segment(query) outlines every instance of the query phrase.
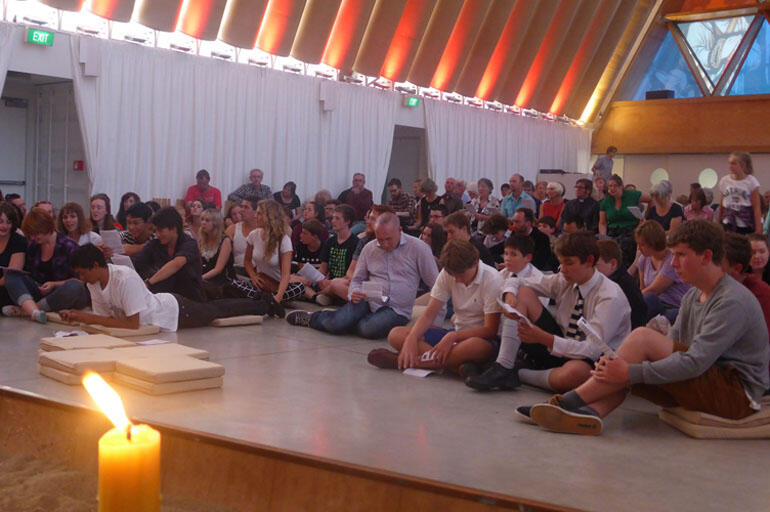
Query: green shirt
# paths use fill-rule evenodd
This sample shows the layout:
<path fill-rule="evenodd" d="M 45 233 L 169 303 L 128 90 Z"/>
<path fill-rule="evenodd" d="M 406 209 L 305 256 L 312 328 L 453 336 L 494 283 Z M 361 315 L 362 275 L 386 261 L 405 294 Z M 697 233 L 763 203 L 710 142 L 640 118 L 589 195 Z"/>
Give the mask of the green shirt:
<path fill-rule="evenodd" d="M 602 200 L 600 204 L 600 210 L 606 213 L 607 224 L 608 228 L 622 228 L 634 226 L 640 222 L 627 208 L 631 206 L 638 206 L 642 192 L 637 190 L 624 190 L 622 194 L 620 208 L 616 209 L 616 202 L 615 198 L 609 195 Z"/>

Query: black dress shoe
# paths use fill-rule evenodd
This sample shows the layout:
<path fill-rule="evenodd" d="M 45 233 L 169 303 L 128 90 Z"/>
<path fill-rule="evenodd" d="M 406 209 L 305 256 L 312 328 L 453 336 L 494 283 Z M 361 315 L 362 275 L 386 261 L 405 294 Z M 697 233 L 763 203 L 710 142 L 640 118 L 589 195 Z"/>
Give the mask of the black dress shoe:
<path fill-rule="evenodd" d="M 480 391 L 485 391 L 493 389 L 508 390 L 512 390 L 520 385 L 517 369 L 508 369 L 496 362 L 482 374 L 468 377 L 465 382 L 470 387 Z"/>

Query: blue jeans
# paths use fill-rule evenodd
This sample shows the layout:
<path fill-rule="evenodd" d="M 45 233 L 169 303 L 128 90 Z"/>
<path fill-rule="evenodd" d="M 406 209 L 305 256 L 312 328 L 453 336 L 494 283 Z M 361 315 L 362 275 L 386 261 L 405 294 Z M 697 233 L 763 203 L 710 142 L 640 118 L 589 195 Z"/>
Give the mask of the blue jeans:
<path fill-rule="evenodd" d="M 659 297 L 653 293 L 646 293 L 643 297 L 647 305 L 648 315 L 648 321 L 656 316 L 660 314 L 667 318 L 672 325 L 674 324 L 680 308 L 672 306 L 661 301 Z"/>
<path fill-rule="evenodd" d="M 384 306 L 372 314 L 367 301 L 362 301 L 356 304 L 349 302 L 336 311 L 319 311 L 311 314 L 310 327 L 333 334 L 355 333 L 364 338 L 375 339 L 386 337 L 393 327 L 406 325 L 410 319 L 397 314 L 389 307 Z"/>
<path fill-rule="evenodd" d="M 29 276 L 17 273 L 6 273 L 6 289 L 10 297 L 15 304 L 20 305 L 27 300 L 36 301 L 39 309 L 43 311 L 59 311 L 63 309 L 82 309 L 88 306 L 89 300 L 89 295 L 85 286 L 82 282 L 75 280 L 66 281 L 47 296 L 43 297 L 39 290 L 39 284 Z"/>

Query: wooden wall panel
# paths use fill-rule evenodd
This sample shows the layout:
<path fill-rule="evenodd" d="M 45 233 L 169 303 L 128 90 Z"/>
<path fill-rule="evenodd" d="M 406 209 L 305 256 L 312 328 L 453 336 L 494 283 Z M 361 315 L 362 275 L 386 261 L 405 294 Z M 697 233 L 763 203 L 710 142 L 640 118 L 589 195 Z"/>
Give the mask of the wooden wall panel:
<path fill-rule="evenodd" d="M 770 117 L 770 99 L 765 95 L 750 96 L 696 98 L 618 102 L 612 103 L 601 127 L 593 136 L 592 153 L 603 153 L 607 146 L 616 145 L 622 154 L 678 154 L 728 153 L 735 150 L 763 153 L 770 153 L 770 139 L 767 135 L 767 121 Z"/>

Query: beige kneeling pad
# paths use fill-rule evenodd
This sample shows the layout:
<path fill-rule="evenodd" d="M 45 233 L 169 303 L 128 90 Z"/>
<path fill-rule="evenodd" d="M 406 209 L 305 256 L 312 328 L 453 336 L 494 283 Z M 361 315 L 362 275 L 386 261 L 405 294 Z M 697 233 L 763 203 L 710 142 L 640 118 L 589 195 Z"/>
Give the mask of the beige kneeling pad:
<path fill-rule="evenodd" d="M 44 352 L 39 356 L 38 361 L 41 367 L 49 367 L 61 371 L 76 375 L 81 375 L 87 371 L 101 372 L 113 372 L 115 369 L 115 356 L 113 350 L 102 348 L 94 349 L 66 350 Z"/>
<path fill-rule="evenodd" d="M 103 334 L 91 334 L 93 335 L 60 337 L 46 337 L 41 339 L 40 348 L 46 351 L 54 351 L 80 349 L 105 348 L 109 348 L 130 347 L 135 346 L 135 343 L 107 335 Z"/>
<path fill-rule="evenodd" d="M 51 367 L 40 365 L 39 368 L 39 373 L 42 375 L 63 383 L 70 385 L 82 385 L 82 376 L 64 371 L 59 370 Z M 99 374 L 104 378 L 108 380 L 112 379 L 114 375 L 112 372 L 108 372 Z"/>
<path fill-rule="evenodd" d="M 151 335 L 160 333 L 160 328 L 153 325 L 141 326 L 136 329 L 131 329 L 112 327 L 107 327 L 97 324 L 88 324 L 80 322 L 68 322 L 62 319 L 58 313 L 53 312 L 46 313 L 48 322 L 79 327 L 86 332 L 93 334 L 104 334 L 117 337 L 127 337 Z"/>
<path fill-rule="evenodd" d="M 225 372 L 224 366 L 211 362 L 184 356 L 175 357 L 153 358 L 134 359 L 116 362 L 116 371 L 120 374 L 132 377 L 153 383 L 164 383 L 221 377 Z"/>
<path fill-rule="evenodd" d="M 113 380 L 118 383 L 137 390 L 153 395 L 159 395 L 215 388 L 221 387 L 223 383 L 223 377 L 207 378 L 176 382 L 154 383 L 132 377 L 127 375 L 115 373 Z"/>
<path fill-rule="evenodd" d="M 221 327 L 247 325 L 262 324 L 264 316 L 260 315 L 243 315 L 217 319 L 211 322 L 211 326 Z"/>
<path fill-rule="evenodd" d="M 165 358 L 172 357 L 187 356 L 199 359 L 209 359 L 209 351 L 175 343 L 165 343 L 167 344 L 149 345 L 139 345 L 123 348 L 117 348 L 111 351 L 114 355 L 115 361 L 124 361 L 132 359 L 151 358 Z"/>
<path fill-rule="evenodd" d="M 659 413 L 659 418 L 664 422 L 692 437 L 702 439 L 749 439 L 770 438 L 770 397 L 765 397 L 762 401 L 762 409 L 747 417 L 739 420 L 732 420 L 701 412 L 684 409 L 679 407 L 662 409 Z"/>

